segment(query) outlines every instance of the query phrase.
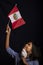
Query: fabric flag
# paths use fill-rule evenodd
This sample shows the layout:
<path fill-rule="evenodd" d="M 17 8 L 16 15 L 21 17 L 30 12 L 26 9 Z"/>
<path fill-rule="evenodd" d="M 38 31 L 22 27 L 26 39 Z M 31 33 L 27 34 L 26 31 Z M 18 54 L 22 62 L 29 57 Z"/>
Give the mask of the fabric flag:
<path fill-rule="evenodd" d="M 8 15 L 9 19 L 10 18 L 12 25 L 12 29 L 15 29 L 25 24 L 25 22 L 21 15 L 19 10 L 17 6 L 14 6 L 14 7 Z"/>

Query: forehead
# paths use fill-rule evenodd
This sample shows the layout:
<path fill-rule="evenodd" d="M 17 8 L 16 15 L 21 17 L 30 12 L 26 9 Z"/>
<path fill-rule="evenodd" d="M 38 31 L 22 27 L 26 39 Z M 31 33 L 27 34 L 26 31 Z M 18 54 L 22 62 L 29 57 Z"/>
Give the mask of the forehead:
<path fill-rule="evenodd" d="M 32 42 L 27 42 L 29 43 L 25 44 L 26 47 L 31 46 L 32 46 Z"/>
<path fill-rule="evenodd" d="M 31 42 L 26 43 L 29 45 L 30 45 L 33 43 Z"/>

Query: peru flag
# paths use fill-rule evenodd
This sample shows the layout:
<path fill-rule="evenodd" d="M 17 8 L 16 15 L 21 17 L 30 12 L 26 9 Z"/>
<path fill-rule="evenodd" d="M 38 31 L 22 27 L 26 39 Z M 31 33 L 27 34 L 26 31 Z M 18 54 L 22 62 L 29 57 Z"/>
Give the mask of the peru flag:
<path fill-rule="evenodd" d="M 9 19 L 10 18 L 12 25 L 12 29 L 15 29 L 25 24 L 25 22 L 22 17 L 20 13 L 18 8 L 16 7 L 18 6 L 14 6 L 14 7 L 8 15 Z"/>

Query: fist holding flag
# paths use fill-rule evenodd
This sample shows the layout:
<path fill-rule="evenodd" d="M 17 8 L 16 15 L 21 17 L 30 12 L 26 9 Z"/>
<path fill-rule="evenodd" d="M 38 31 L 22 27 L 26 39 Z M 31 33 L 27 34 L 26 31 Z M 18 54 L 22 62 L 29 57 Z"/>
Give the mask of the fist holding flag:
<path fill-rule="evenodd" d="M 6 32 L 8 34 L 10 34 L 11 30 L 11 29 L 7 23 Z"/>
<path fill-rule="evenodd" d="M 25 24 L 25 22 L 22 17 L 20 13 L 18 8 L 16 7 L 18 6 L 14 6 L 14 7 L 8 15 L 9 19 L 10 18 L 12 25 L 12 29 L 15 29 Z"/>

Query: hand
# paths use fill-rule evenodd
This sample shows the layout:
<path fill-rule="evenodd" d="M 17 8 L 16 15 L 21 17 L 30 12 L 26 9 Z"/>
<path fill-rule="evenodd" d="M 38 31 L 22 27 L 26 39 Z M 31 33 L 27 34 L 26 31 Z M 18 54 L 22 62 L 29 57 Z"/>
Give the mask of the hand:
<path fill-rule="evenodd" d="M 11 30 L 11 29 L 7 23 L 6 32 L 8 34 L 10 34 Z"/>
<path fill-rule="evenodd" d="M 26 65 L 28 65 L 27 63 Z"/>
<path fill-rule="evenodd" d="M 28 65 L 30 64 L 26 64 L 24 65 Z"/>

